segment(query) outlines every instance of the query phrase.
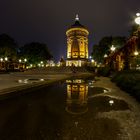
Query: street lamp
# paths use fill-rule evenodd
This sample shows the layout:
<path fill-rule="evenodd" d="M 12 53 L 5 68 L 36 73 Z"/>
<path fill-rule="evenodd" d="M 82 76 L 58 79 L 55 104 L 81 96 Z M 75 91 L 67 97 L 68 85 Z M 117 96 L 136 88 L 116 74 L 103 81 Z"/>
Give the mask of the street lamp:
<path fill-rule="evenodd" d="M 136 16 L 135 21 L 135 23 L 139 25 L 140 25 L 140 13 L 136 13 L 137 18 Z"/>
<path fill-rule="evenodd" d="M 40 67 L 41 65 L 39 62 L 38 66 Z"/>
<path fill-rule="evenodd" d="M 139 52 L 137 51 L 134 52 L 135 60 L 135 70 L 137 68 L 138 60 L 138 58 Z"/>
<path fill-rule="evenodd" d="M 140 36 L 140 13 L 136 13 L 135 23 L 138 25 L 138 28 L 136 32 L 138 39 Z"/>
<path fill-rule="evenodd" d="M 93 64 L 95 62 L 93 58 L 91 61 Z"/>
<path fill-rule="evenodd" d="M 135 23 L 138 25 L 139 25 L 137 32 L 138 37 L 137 35 L 138 39 L 139 39 L 140 35 L 139 37 L 140 33 L 139 35 L 140 31 L 140 13 L 136 13 Z M 137 50 L 137 46 L 136 46 L 134 54 L 135 56 L 135 62 L 137 66 L 139 52 Z"/>
<path fill-rule="evenodd" d="M 139 54 L 138 51 L 135 51 L 134 54 L 136 56 Z"/>
<path fill-rule="evenodd" d="M 23 60 L 19 59 L 19 63 L 20 62 Z"/>
<path fill-rule="evenodd" d="M 115 103 L 114 102 L 113 100 L 109 100 L 110 107 L 111 106 Z"/>
<path fill-rule="evenodd" d="M 92 56 L 89 56 L 90 59 L 92 59 Z"/>
<path fill-rule="evenodd" d="M 1 63 L 3 60 L 3 58 L 0 58 Z"/>
<path fill-rule="evenodd" d="M 4 61 L 5 65 L 4 63 L 5 67 L 6 72 L 8 69 L 8 61 L 7 63 L 8 59 L 7 57 L 4 58 L 5 62 Z"/>
<path fill-rule="evenodd" d="M 108 55 L 106 54 L 105 53 L 104 58 L 107 58 Z"/>
<path fill-rule="evenodd" d="M 5 61 L 8 61 L 8 59 L 9 58 L 5 57 Z"/>
<path fill-rule="evenodd" d="M 27 62 L 27 59 L 25 57 L 24 62 Z"/>
<path fill-rule="evenodd" d="M 116 48 L 115 48 L 113 44 L 110 49 L 113 53 L 114 52 Z"/>

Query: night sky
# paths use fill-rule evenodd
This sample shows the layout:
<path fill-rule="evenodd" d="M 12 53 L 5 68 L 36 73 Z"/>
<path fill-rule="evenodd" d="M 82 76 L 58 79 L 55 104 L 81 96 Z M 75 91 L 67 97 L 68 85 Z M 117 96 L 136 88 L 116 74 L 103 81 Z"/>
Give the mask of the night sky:
<path fill-rule="evenodd" d="M 124 36 L 128 35 L 128 31 L 134 22 L 135 13 L 140 12 L 140 0 L 96 0 L 98 1 L 92 0 L 0 0 L 0 34 L 6 33 L 13 37 L 18 43 L 20 45 L 34 41 L 38 41 L 41 42 L 46 43 L 49 49 L 52 53 L 55 59 L 58 60 L 62 56 L 66 57 L 66 37 L 65 33 L 67 29 L 70 25 L 74 23 L 75 15 L 79 14 L 80 19 L 80 23 L 87 27 L 90 33 L 89 38 L 89 49 L 91 53 L 93 44 L 97 43 L 104 36 L 112 36 L 110 35 L 116 36 L 120 35 Z"/>

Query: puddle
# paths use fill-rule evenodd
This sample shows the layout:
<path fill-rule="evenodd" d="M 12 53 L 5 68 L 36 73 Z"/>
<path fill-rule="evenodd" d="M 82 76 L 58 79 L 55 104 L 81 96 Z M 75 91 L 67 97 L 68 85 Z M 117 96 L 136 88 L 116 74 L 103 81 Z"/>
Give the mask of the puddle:
<path fill-rule="evenodd" d="M 59 82 L 54 84 L 50 86 L 42 87 L 34 89 L 27 91 L 27 94 L 21 96 L 13 97 L 4 101 L 0 102 L 0 112 L 2 112 L 0 116 L 0 134 L 2 139 L 22 139 L 20 140 L 29 138 L 31 140 L 37 139 L 60 140 L 108 140 L 119 140 L 119 134 L 121 134 L 121 127 L 117 120 L 112 118 L 97 118 L 98 114 L 103 112 L 118 111 L 124 111 L 129 109 L 128 105 L 125 101 L 105 96 L 103 96 L 105 92 L 109 92 L 109 90 L 105 88 L 101 87 L 94 87 L 94 80 L 86 80 L 78 78 L 79 79 L 69 79 L 64 82 Z M 25 79 L 18 82 L 20 83 L 32 83 L 46 80 L 37 79 Z"/>
<path fill-rule="evenodd" d="M 96 87 L 92 86 L 94 87 L 89 86 L 89 88 L 88 97 L 91 98 L 99 94 L 101 94 L 105 93 L 110 92 L 110 90 L 106 88 L 100 87 Z"/>
<path fill-rule="evenodd" d="M 67 91 L 66 106 L 66 112 L 67 112 L 74 115 L 74 114 L 77 115 L 83 114 L 89 112 L 94 112 L 95 115 L 98 112 L 102 112 L 114 110 L 125 110 L 129 109 L 128 104 L 122 100 L 118 100 L 114 98 L 111 98 L 107 96 L 103 96 L 105 95 L 103 94 L 111 91 L 107 89 L 102 87 L 94 87 L 94 80 L 92 81 L 86 81 L 78 79 L 77 80 L 73 79 L 75 80 L 66 80 Z M 93 87 L 90 86 L 93 85 Z"/>
<path fill-rule="evenodd" d="M 89 102 L 89 106 L 91 109 L 91 111 L 93 107 L 93 111 L 95 108 L 95 112 L 104 112 L 115 111 L 119 111 L 128 110 L 130 109 L 129 106 L 125 101 L 121 100 L 120 100 L 106 96 L 100 96 L 96 97 L 89 99 L 88 104 Z"/>

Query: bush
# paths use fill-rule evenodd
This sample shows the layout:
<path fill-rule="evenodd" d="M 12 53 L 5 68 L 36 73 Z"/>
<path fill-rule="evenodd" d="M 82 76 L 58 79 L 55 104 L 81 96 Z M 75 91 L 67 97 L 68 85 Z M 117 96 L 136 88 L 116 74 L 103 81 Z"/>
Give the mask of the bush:
<path fill-rule="evenodd" d="M 99 67 L 98 70 L 97 74 L 102 76 L 106 77 L 110 76 L 111 72 L 111 69 L 108 67 Z"/>
<path fill-rule="evenodd" d="M 123 71 L 118 73 L 110 80 L 116 83 L 120 88 L 129 93 L 133 96 L 139 100 L 140 100 L 140 72 L 138 71 Z"/>

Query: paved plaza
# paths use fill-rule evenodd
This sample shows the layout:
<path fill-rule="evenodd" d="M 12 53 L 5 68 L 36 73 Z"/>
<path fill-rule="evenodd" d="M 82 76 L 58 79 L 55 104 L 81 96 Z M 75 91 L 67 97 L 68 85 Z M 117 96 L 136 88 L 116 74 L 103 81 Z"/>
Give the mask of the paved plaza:
<path fill-rule="evenodd" d="M 0 95 L 14 91 L 27 88 L 44 84 L 46 84 L 61 80 L 68 78 L 66 77 L 71 77 L 73 75 L 71 71 L 69 70 L 64 70 L 53 68 L 48 68 L 47 70 L 41 69 L 36 69 L 30 70 L 23 72 L 16 72 L 6 73 L 0 74 Z"/>
<path fill-rule="evenodd" d="M 31 94 L 24 96 L 24 94 L 20 97 L 15 97 L 15 99 L 13 94 L 13 99 L 5 100 L 0 100 L 0 110 L 2 113 L 0 119 L 3 120 L 0 124 L 0 133 L 3 139 L 3 140 L 12 139 L 18 140 L 19 139 L 33 139 L 40 140 L 38 139 L 51 140 L 57 139 L 60 140 L 93 140 L 106 140 L 106 138 L 109 140 L 139 140 L 140 136 L 140 104 L 133 98 L 127 93 L 119 89 L 115 84 L 111 82 L 109 78 L 103 77 L 95 77 L 95 81 L 92 87 L 88 89 L 92 92 L 93 87 L 102 87 L 108 90 L 110 92 L 105 92 L 102 94 L 93 94 L 93 96 L 88 96 L 88 105 L 87 103 L 88 110 L 86 114 L 80 115 L 73 115 L 68 114 L 65 110 L 66 103 L 65 101 L 66 99 L 65 90 L 60 88 L 65 84 L 61 83 L 59 85 L 54 87 L 56 88 L 46 87 L 43 89 L 35 89 L 36 95 Z M 74 74 L 70 71 L 64 71 L 53 73 L 53 71 L 39 71 L 35 70 L 33 71 L 19 72 L 15 73 L 3 74 L 0 75 L 0 94 L 10 94 L 9 91 L 16 91 L 44 84 L 54 83 L 63 79 L 68 79 L 73 76 L 75 77 L 78 76 L 83 77 L 90 74 L 85 72 L 81 72 Z M 113 101 L 110 107 L 107 104 L 109 101 Z M 7 129 L 7 133 L 3 131 Z M 46 91 L 46 95 L 43 91 Z M 8 129 L 9 126 L 10 132 Z"/>

